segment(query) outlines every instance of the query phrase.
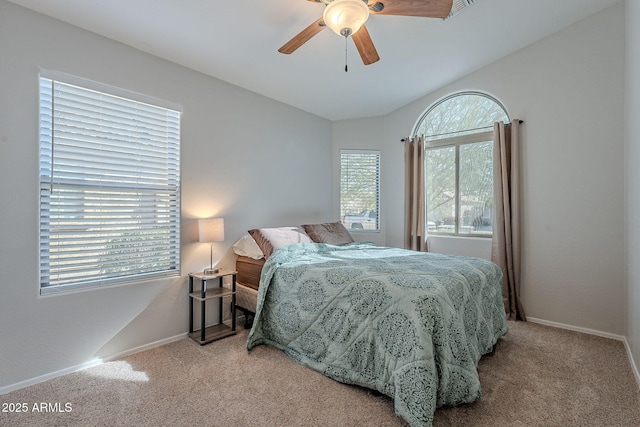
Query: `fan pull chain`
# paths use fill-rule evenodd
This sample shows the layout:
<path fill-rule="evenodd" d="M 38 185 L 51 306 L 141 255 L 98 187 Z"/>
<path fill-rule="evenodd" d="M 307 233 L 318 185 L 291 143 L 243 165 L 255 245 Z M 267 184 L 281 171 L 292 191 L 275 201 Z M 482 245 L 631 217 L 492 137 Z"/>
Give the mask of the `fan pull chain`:
<path fill-rule="evenodd" d="M 345 36 L 345 72 L 348 72 L 348 47 L 347 38 L 349 38 Z"/>

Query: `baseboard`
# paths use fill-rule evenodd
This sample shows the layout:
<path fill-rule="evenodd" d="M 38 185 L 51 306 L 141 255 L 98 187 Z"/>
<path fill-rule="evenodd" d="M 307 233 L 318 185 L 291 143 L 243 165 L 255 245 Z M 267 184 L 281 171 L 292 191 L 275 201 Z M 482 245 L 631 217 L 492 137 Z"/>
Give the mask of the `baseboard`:
<path fill-rule="evenodd" d="M 0 395 L 2 395 L 46 381 L 58 377 L 93 367 L 104 363 L 103 359 L 96 358 L 87 362 L 43 375 L 6 386 L 0 387 Z"/>
<path fill-rule="evenodd" d="M 33 385 L 58 377 L 83 370 L 117 359 L 136 353 L 164 345 L 184 338 L 188 337 L 188 333 L 184 333 L 178 335 L 160 340 L 137 347 L 127 350 L 102 358 L 97 358 L 81 364 L 53 372 L 27 380 L 6 386 L 0 388 L 0 395 L 1 395 Z"/>
<path fill-rule="evenodd" d="M 531 322 L 553 327 L 575 331 L 620 341 L 624 344 L 632 371 L 639 389 L 640 389 L 640 373 L 638 369 L 638 365 L 635 363 L 632 352 L 626 337 L 621 335 L 613 334 L 596 330 L 559 323 L 536 318 L 527 317 L 527 320 Z"/>
<path fill-rule="evenodd" d="M 542 319 L 534 318 L 527 316 L 527 321 L 557 328 L 570 330 L 574 331 L 616 340 L 619 341 L 625 341 L 625 336 L 610 333 L 587 328 L 580 327 L 556 322 L 549 321 Z"/>
<path fill-rule="evenodd" d="M 624 343 L 631 366 L 633 372 L 639 389 L 640 389 L 640 373 L 638 369 L 638 365 L 635 363 L 631 349 L 626 337 L 625 336 Z"/>

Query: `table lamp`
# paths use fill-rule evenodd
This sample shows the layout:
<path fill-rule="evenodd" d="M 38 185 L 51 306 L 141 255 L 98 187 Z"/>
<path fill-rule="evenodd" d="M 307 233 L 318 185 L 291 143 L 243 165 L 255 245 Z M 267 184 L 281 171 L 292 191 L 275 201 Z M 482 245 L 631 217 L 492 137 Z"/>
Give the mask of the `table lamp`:
<path fill-rule="evenodd" d="M 210 252 L 210 268 L 205 268 L 203 274 L 215 274 L 219 272 L 219 268 L 213 268 L 213 243 L 215 242 L 224 241 L 224 218 L 209 218 L 207 219 L 198 219 L 199 237 L 199 242 L 208 243 L 211 245 Z"/>

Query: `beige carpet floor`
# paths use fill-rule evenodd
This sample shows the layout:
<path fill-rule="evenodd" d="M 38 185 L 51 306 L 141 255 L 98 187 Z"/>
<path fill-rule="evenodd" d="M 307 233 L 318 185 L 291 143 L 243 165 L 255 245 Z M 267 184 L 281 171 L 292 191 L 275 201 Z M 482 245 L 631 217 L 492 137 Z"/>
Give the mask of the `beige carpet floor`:
<path fill-rule="evenodd" d="M 404 426 L 405 422 L 394 415 L 392 400 L 361 388 L 338 383 L 295 363 L 273 347 L 261 346 L 249 353 L 245 351 L 246 330 L 237 335 L 202 347 L 187 338 L 179 341 L 0 396 L 1 405 L 25 403 L 28 411 L 21 413 L 0 412 L 0 426 L 364 426 Z M 474 403 L 457 407 L 437 409 L 433 426 L 640 426 L 640 392 L 621 342 L 531 323 L 509 322 L 510 333 L 499 341 L 494 355 L 482 357 L 479 366 L 483 397 Z"/>

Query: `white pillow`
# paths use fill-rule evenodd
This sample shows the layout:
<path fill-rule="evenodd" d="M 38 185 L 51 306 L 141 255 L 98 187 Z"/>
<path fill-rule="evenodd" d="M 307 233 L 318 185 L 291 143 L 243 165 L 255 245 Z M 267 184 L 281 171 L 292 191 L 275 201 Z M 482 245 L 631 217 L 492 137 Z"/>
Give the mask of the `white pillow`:
<path fill-rule="evenodd" d="M 237 241 L 233 246 L 233 251 L 238 255 L 248 257 L 255 259 L 260 259 L 265 257 L 263 253 L 255 241 L 253 237 L 248 234 Z"/>
<path fill-rule="evenodd" d="M 266 259 L 278 248 L 284 246 L 299 243 L 312 243 L 311 239 L 302 228 L 303 227 L 284 227 L 268 228 L 252 229 L 248 231 L 257 244 Z"/>

